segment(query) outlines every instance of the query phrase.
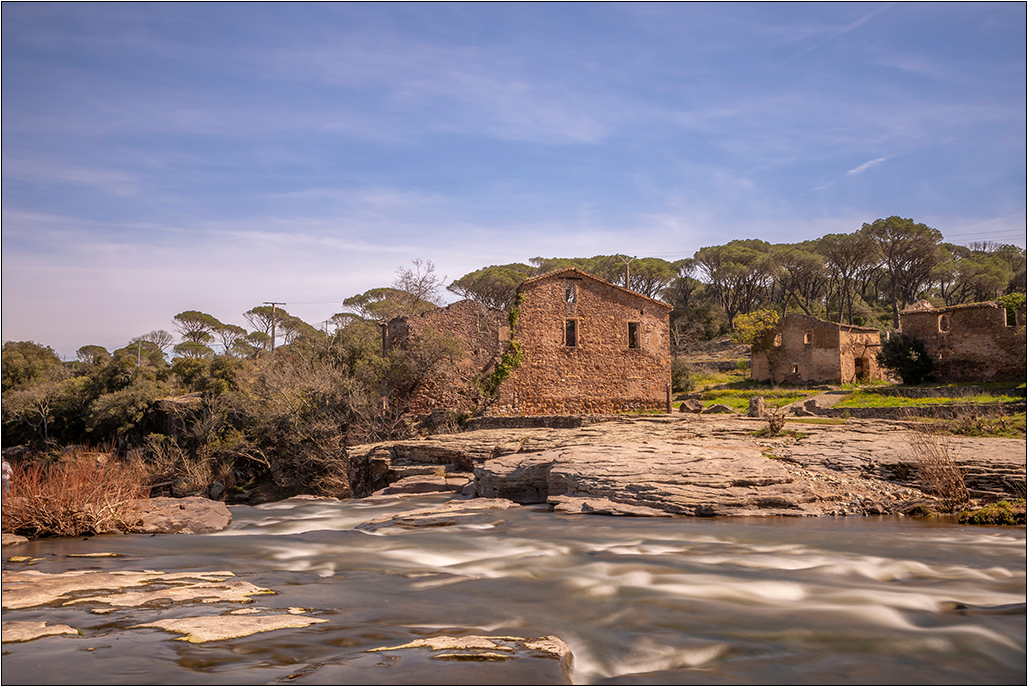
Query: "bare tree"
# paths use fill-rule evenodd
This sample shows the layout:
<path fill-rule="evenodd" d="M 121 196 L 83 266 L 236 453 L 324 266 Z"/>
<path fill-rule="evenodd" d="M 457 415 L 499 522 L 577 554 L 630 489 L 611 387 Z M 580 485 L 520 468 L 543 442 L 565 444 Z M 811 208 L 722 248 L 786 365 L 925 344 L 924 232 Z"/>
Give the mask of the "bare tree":
<path fill-rule="evenodd" d="M 174 336 L 168 331 L 162 329 L 160 330 L 153 330 L 146 334 L 131 339 L 129 343 L 136 343 L 140 341 L 153 343 L 160 349 L 162 353 L 171 345 L 174 340 Z"/>
<path fill-rule="evenodd" d="M 392 286 L 402 293 L 401 298 L 404 314 L 411 315 L 427 311 L 442 304 L 441 293 L 446 277 L 437 277 L 433 262 L 416 259 L 411 261 L 414 269 L 398 267 L 396 271 L 397 277 Z"/>

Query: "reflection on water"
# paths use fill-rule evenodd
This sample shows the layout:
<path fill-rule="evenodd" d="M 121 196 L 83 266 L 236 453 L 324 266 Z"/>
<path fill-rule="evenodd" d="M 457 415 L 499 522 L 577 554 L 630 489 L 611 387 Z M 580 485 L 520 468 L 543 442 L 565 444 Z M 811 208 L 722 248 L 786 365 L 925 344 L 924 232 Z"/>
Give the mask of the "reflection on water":
<path fill-rule="evenodd" d="M 227 532 L 205 536 L 135 536 L 32 542 L 17 553 L 47 559 L 32 567 L 48 573 L 83 568 L 178 571 L 224 569 L 279 594 L 254 600 L 258 608 L 310 607 L 326 624 L 201 645 L 172 641 L 169 634 L 129 627 L 156 618 L 224 612 L 234 606 L 130 609 L 99 617 L 76 607 L 4 612 L 4 620 L 45 620 L 81 628 L 84 635 L 4 645 L 3 683 L 248 684 L 271 682 L 430 684 L 455 678 L 424 664 L 379 665 L 364 650 L 436 634 L 558 635 L 571 647 L 576 661 L 572 679 L 577 683 L 756 684 L 887 684 L 908 683 L 1023 684 L 1025 680 L 1025 618 L 1022 605 L 987 613 L 990 607 L 1025 602 L 1025 529 L 975 528 L 891 518 L 747 519 L 634 519 L 554 514 L 532 507 L 495 512 L 501 524 L 488 528 L 443 528 L 370 534 L 354 530 L 354 525 L 384 514 L 441 502 L 443 496 L 356 502 L 293 501 L 233 509 L 234 524 Z M 511 664 L 482 665 L 476 683 L 503 683 L 515 678 Z M 116 550 L 118 559 L 74 559 L 67 554 Z"/>

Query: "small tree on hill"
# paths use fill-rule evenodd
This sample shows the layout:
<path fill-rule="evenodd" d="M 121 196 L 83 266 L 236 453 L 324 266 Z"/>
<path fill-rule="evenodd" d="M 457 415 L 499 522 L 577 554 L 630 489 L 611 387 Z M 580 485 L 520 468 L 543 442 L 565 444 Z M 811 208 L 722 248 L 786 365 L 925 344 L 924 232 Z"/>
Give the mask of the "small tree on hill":
<path fill-rule="evenodd" d="M 776 346 L 776 337 L 779 320 L 779 314 L 776 310 L 765 309 L 745 314 L 737 315 L 734 320 L 734 328 L 731 336 L 733 340 L 739 343 L 749 344 L 755 349 L 763 353 L 767 361 L 771 385 L 775 386 L 774 368 L 780 348 Z"/>

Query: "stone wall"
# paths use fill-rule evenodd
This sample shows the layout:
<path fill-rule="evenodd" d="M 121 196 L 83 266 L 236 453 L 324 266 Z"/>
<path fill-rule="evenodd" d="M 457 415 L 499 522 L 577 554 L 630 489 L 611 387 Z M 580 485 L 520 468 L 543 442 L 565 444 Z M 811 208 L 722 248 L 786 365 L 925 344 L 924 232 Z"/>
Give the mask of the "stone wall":
<path fill-rule="evenodd" d="M 933 377 L 943 382 L 987 382 L 1025 379 L 1025 335 L 1014 327 L 1006 326 L 1006 310 L 997 303 L 988 302 L 936 309 L 907 310 L 900 313 L 901 332 L 923 341 L 933 361 Z"/>
<path fill-rule="evenodd" d="M 670 306 L 603 281 L 576 269 L 568 269 L 527 280 L 521 287 L 522 301 L 514 337 L 522 346 L 523 362 L 500 386 L 496 401 L 486 410 L 489 415 L 539 415 L 613 412 L 664 408 L 670 376 L 669 314 Z M 573 322 L 574 332 L 569 332 L 569 322 Z"/>
<path fill-rule="evenodd" d="M 510 332 L 506 313 L 471 300 L 462 300 L 445 307 L 436 309 L 419 316 L 395 318 L 388 323 L 387 335 L 391 349 L 403 345 L 410 337 L 429 336 L 434 332 L 456 337 L 462 351 L 452 364 L 443 364 L 436 374 L 420 387 L 411 402 L 411 412 L 421 414 L 430 412 L 433 408 L 445 408 L 472 413 L 487 401 L 474 381 L 491 373 L 493 366 L 506 347 Z"/>
<path fill-rule="evenodd" d="M 780 344 L 770 352 L 776 382 L 787 384 L 834 383 L 850 383 L 862 376 L 874 381 L 883 377 L 875 356 L 880 349 L 880 335 L 877 329 L 832 323 L 804 315 L 794 314 L 786 317 L 779 325 Z M 751 357 L 751 379 L 765 381 L 770 378 L 768 359 L 762 351 L 754 347 Z"/>

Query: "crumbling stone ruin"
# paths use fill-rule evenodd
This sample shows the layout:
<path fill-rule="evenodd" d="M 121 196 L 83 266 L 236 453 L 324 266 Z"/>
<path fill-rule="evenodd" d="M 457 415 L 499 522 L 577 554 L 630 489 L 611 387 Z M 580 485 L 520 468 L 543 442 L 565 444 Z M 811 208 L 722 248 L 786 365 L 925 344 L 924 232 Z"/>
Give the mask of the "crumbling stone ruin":
<path fill-rule="evenodd" d="M 768 382 L 773 368 L 775 382 L 785 384 L 830 383 L 852 383 L 860 379 L 875 380 L 884 378 L 875 358 L 882 345 L 878 329 L 829 322 L 805 315 L 793 314 L 782 319 L 775 335 L 775 345 L 770 350 L 771 365 L 762 350 L 754 346 L 751 356 L 751 379 Z"/>
<path fill-rule="evenodd" d="M 607 282 L 573 267 L 527 279 L 519 288 L 513 315 L 467 300 L 414 317 L 395 318 L 385 326 L 386 347 L 402 346 L 410 337 L 432 330 L 451 333 L 459 342 L 463 355 L 418 391 L 410 410 L 425 414 L 438 407 L 490 415 L 546 415 L 596 413 L 665 408 L 670 381 L 669 317 L 671 306 Z M 505 377 L 497 378 L 494 371 L 506 352 L 509 369 Z M 490 381 L 498 383 L 491 398 L 484 395 Z"/>
<path fill-rule="evenodd" d="M 924 343 L 933 361 L 933 377 L 942 382 L 979 382 L 1024 380 L 1026 375 L 1025 340 L 1023 329 L 1020 334 L 1014 322 L 1008 323 L 1006 309 L 998 303 L 986 302 L 936 308 L 926 301 L 921 301 L 900 312 L 901 333 L 917 338 Z"/>

